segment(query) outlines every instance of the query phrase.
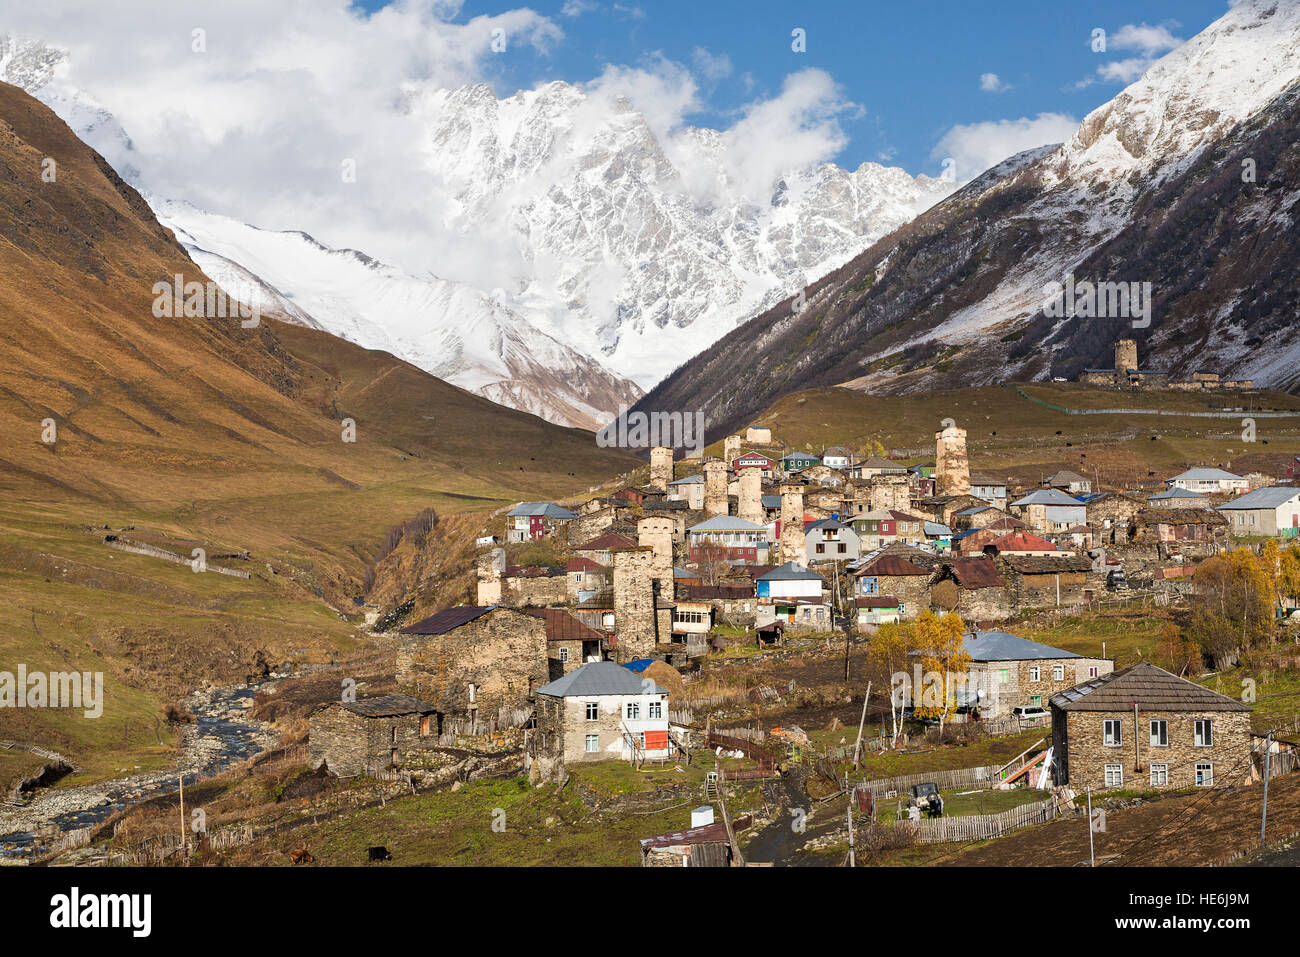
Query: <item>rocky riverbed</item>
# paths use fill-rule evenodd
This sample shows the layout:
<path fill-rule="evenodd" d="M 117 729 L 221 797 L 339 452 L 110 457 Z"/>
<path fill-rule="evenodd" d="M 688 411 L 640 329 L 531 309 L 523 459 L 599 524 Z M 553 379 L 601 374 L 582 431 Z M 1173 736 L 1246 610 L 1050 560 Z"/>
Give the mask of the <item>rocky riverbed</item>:
<path fill-rule="evenodd" d="M 17 862 L 27 858 L 65 832 L 101 822 L 117 811 L 139 800 L 175 791 L 182 774 L 187 785 L 214 774 L 275 745 L 278 736 L 271 725 L 248 718 L 256 692 L 284 676 L 275 676 L 268 682 L 215 687 L 194 692 L 184 702 L 195 720 L 183 728 L 179 763 L 171 769 L 113 779 L 99 783 L 38 790 L 33 800 L 23 805 L 0 805 L 0 861 Z"/>

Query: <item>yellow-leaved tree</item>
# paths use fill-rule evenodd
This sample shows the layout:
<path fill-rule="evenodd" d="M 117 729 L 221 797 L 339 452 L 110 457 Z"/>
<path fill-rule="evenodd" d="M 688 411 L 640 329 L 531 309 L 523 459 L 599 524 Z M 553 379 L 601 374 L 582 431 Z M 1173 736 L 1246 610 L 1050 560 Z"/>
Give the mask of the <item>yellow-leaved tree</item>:
<path fill-rule="evenodd" d="M 926 688 L 919 692 L 920 705 L 914 712 L 918 717 L 938 719 L 941 739 L 945 720 L 958 708 L 957 693 L 959 684 L 966 682 L 971 658 L 965 646 L 966 627 L 958 614 L 951 612 L 939 617 L 928 609 L 920 614 L 915 623 L 915 640 L 921 656 Z M 938 683 L 932 685 L 936 675 Z"/>

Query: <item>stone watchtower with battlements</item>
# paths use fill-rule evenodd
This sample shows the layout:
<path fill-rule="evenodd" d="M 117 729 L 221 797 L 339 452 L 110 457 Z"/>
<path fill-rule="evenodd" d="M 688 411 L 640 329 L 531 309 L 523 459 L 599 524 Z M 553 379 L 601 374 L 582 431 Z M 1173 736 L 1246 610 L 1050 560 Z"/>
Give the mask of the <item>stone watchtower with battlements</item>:
<path fill-rule="evenodd" d="M 729 512 L 727 485 L 727 463 L 717 458 L 708 458 L 704 464 L 705 480 L 704 509 L 706 517 L 726 516 Z"/>
<path fill-rule="evenodd" d="M 803 486 L 798 484 L 784 484 L 780 486 L 781 504 L 781 529 L 779 547 L 779 564 L 792 561 L 803 565 L 806 560 L 806 547 L 803 523 Z"/>
<path fill-rule="evenodd" d="M 967 432 L 953 424 L 935 433 L 936 443 L 936 454 L 934 474 L 936 495 L 955 495 L 968 494 L 970 490 L 969 466 L 967 450 Z"/>
<path fill-rule="evenodd" d="M 1124 376 L 1130 371 L 1135 371 L 1139 370 L 1138 359 L 1138 348 L 1136 340 L 1129 338 L 1125 338 L 1117 341 L 1115 345 L 1115 370 L 1120 376 Z"/>

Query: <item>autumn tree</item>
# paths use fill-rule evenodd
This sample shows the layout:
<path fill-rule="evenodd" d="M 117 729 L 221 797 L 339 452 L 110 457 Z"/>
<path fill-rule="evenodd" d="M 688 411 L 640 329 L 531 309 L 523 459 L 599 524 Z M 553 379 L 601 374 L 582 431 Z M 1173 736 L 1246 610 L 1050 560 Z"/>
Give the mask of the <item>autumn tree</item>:
<path fill-rule="evenodd" d="M 1157 657 L 1161 666 L 1182 677 L 1195 677 L 1202 672 L 1202 651 L 1198 644 L 1183 634 L 1176 624 L 1167 621 L 1162 629 L 1157 649 Z"/>
<path fill-rule="evenodd" d="M 890 689 L 889 699 L 892 730 L 892 743 L 896 744 L 901 728 L 904 702 L 896 692 L 901 687 L 906 687 L 913 658 L 912 651 L 916 648 L 914 627 L 910 624 L 887 623 L 881 625 L 869 642 L 866 653 L 866 662 L 869 678 L 876 687 Z"/>
<path fill-rule="evenodd" d="M 927 687 L 920 695 L 921 706 L 915 709 L 915 715 L 925 718 L 937 718 L 939 722 L 939 734 L 942 739 L 944 721 L 957 709 L 957 684 L 966 681 L 971 658 L 965 643 L 966 626 L 957 613 L 948 613 L 940 617 L 927 609 L 918 616 L 915 625 L 915 637 L 921 656 L 922 669 L 926 676 L 927 686 L 933 676 L 937 676 L 938 689 Z"/>
<path fill-rule="evenodd" d="M 1274 637 L 1273 618 L 1276 596 L 1272 583 L 1256 557 L 1248 548 L 1238 548 L 1228 555 L 1211 557 L 1198 566 L 1194 578 L 1196 588 L 1187 634 L 1213 661 L 1217 670 L 1231 667 L 1239 661 L 1241 654 Z"/>

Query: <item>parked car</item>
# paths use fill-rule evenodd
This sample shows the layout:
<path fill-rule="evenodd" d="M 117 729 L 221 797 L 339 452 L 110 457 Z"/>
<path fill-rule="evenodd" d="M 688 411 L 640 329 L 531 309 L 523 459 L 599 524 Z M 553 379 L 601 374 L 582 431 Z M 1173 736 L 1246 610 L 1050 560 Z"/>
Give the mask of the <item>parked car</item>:
<path fill-rule="evenodd" d="M 1018 720 L 1023 721 L 1046 719 L 1050 716 L 1049 712 L 1045 709 L 1039 706 L 1018 706 L 1012 709 L 1012 717 Z"/>

